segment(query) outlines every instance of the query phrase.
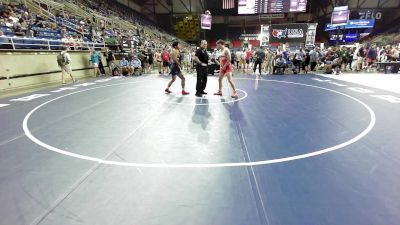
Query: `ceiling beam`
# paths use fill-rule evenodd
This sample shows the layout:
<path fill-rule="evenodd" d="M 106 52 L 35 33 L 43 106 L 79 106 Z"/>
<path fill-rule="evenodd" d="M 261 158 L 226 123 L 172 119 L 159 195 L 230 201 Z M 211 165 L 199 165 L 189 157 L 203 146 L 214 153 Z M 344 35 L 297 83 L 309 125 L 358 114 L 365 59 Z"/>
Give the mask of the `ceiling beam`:
<path fill-rule="evenodd" d="M 384 6 L 391 0 L 381 0 L 383 1 L 379 0 L 378 5 L 379 3 L 378 8 L 383 8 L 383 6 Z"/>
<path fill-rule="evenodd" d="M 358 1 L 359 4 L 358 4 L 357 8 L 361 8 L 367 1 L 368 0 L 363 0 L 361 3 Z"/>
<path fill-rule="evenodd" d="M 205 10 L 204 0 L 199 0 L 200 5 L 202 9 L 202 12 L 206 11 Z"/>
<path fill-rule="evenodd" d="M 168 13 L 172 13 L 173 11 L 161 1 L 159 0 L 157 0 L 157 3 L 161 5 L 164 9 L 166 9 Z"/>
<path fill-rule="evenodd" d="M 184 0 L 179 0 L 180 2 L 184 7 L 187 11 L 189 13 L 191 13 L 191 9 L 189 9 L 183 1 Z"/>

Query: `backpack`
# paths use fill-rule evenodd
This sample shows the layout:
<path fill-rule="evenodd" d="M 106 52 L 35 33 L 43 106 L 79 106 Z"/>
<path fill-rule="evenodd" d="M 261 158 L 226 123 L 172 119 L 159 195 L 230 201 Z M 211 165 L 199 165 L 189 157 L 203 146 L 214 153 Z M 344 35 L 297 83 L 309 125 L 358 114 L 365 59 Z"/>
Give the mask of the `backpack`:
<path fill-rule="evenodd" d="M 164 62 L 168 62 L 169 60 L 169 56 L 168 52 L 164 52 L 162 57 Z"/>
<path fill-rule="evenodd" d="M 65 53 L 62 53 L 61 51 L 61 53 L 57 55 L 57 62 L 59 66 L 64 66 L 66 63 L 65 57 Z"/>

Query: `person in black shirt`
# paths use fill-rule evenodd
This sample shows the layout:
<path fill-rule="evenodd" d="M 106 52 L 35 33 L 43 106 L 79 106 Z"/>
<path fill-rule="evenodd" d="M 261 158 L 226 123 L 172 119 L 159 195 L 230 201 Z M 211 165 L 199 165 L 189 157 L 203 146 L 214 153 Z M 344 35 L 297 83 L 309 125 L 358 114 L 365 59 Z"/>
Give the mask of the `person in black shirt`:
<path fill-rule="evenodd" d="M 202 40 L 200 46 L 197 50 L 195 54 L 194 61 L 197 63 L 196 68 L 197 74 L 196 95 L 198 97 L 202 97 L 202 95 L 208 94 L 207 93 L 203 91 L 205 90 L 207 83 L 207 79 L 208 69 L 207 69 L 209 57 L 207 51 L 207 42 L 206 40 Z"/>
<path fill-rule="evenodd" d="M 264 59 L 265 59 L 265 52 L 261 49 L 259 49 L 255 54 L 255 59 L 254 66 L 253 70 L 255 74 L 257 67 L 258 64 L 259 68 L 259 73 L 261 77 L 262 72 L 261 72 Z"/>
<path fill-rule="evenodd" d="M 109 73 L 112 74 L 112 70 L 116 67 L 115 62 L 115 57 L 112 51 L 108 48 L 106 48 L 106 52 L 105 55 L 107 63 L 108 69 L 109 69 Z"/>

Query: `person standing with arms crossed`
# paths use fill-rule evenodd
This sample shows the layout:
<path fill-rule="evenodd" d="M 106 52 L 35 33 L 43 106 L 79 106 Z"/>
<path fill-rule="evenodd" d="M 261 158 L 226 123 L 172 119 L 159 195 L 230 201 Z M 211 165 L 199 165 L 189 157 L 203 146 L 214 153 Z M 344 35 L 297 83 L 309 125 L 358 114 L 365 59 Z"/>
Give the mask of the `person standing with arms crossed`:
<path fill-rule="evenodd" d="M 182 67 L 180 61 L 180 52 L 181 46 L 179 42 L 177 41 L 175 41 L 172 45 L 173 48 L 172 55 L 171 71 L 170 73 L 172 76 L 172 80 L 168 83 L 168 87 L 165 90 L 166 93 L 169 94 L 173 92 L 169 90 L 171 89 L 170 88 L 175 81 L 177 76 L 181 79 L 182 92 L 182 95 L 189 95 L 190 93 L 185 91 L 185 78 L 182 73 Z"/>
<path fill-rule="evenodd" d="M 208 64 L 209 56 L 207 52 L 207 42 L 206 40 L 202 40 L 200 46 L 201 47 L 196 50 L 196 53 L 194 59 L 197 65 L 196 64 L 197 77 L 196 90 L 196 94 L 194 94 L 198 97 L 202 97 L 202 95 L 206 95 L 208 93 L 204 92 L 204 91 L 206 87 L 207 83 L 208 68 Z"/>
<path fill-rule="evenodd" d="M 223 53 L 220 57 L 220 63 L 221 69 L 220 67 L 219 82 L 219 88 L 218 92 L 213 95 L 217 95 L 222 96 L 222 83 L 224 76 L 226 76 L 232 88 L 233 92 L 232 96 L 230 97 L 237 99 L 238 97 L 236 88 L 232 78 L 232 75 L 233 67 L 231 63 L 231 54 L 230 50 L 226 47 L 225 46 L 225 41 L 221 40 L 217 40 L 217 48 Z"/>

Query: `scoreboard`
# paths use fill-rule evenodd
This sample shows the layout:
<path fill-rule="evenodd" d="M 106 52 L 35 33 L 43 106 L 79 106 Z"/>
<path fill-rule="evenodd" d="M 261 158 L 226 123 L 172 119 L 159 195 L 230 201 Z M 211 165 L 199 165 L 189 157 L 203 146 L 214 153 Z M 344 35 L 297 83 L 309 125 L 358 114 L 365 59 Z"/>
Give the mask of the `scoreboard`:
<path fill-rule="evenodd" d="M 238 9 L 238 14 L 259 14 L 276 13 L 299 12 L 305 12 L 307 7 L 307 0 L 239 0 Z"/>

